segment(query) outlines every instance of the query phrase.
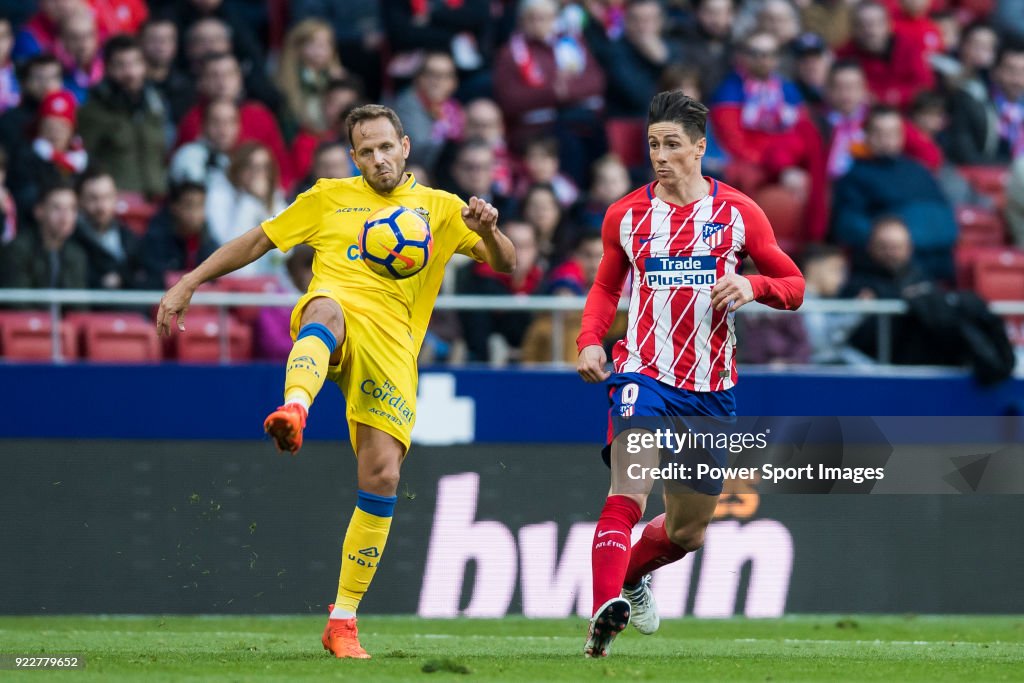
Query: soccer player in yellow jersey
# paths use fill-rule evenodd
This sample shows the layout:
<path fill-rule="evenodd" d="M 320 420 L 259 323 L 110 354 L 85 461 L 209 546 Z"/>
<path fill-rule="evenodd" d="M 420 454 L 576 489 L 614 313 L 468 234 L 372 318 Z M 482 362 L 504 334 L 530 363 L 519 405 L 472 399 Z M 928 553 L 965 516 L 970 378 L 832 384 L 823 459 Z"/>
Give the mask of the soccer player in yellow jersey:
<path fill-rule="evenodd" d="M 337 597 L 322 638 L 323 647 L 339 658 L 369 658 L 357 639 L 356 610 L 376 570 L 387 538 L 395 503 L 401 463 L 409 447 L 416 414 L 417 373 L 416 360 L 448 260 L 457 252 L 486 262 L 499 272 L 511 272 L 516 261 L 512 243 L 497 230 L 498 212 L 486 202 L 473 196 L 467 204 L 454 195 L 422 186 L 404 170 L 411 145 L 395 112 L 377 104 L 353 109 L 347 120 L 352 157 L 362 176 L 348 179 L 322 179 L 281 213 L 220 248 L 164 295 L 157 316 L 158 333 L 169 334 L 174 321 L 184 331 L 184 314 L 198 285 L 243 267 L 276 247 L 285 251 L 302 242 L 315 248 L 314 278 L 292 313 L 291 330 L 295 342 L 287 364 L 283 405 L 268 416 L 263 427 L 282 451 L 298 452 L 309 408 L 327 378 L 339 384 L 346 398 L 350 436 L 357 458 L 358 500 L 344 539 Z M 373 274 L 359 259 L 358 237 L 366 218 L 379 209 L 400 204 L 427 216 L 433 237 L 433 251 L 423 271 L 398 281 Z"/>

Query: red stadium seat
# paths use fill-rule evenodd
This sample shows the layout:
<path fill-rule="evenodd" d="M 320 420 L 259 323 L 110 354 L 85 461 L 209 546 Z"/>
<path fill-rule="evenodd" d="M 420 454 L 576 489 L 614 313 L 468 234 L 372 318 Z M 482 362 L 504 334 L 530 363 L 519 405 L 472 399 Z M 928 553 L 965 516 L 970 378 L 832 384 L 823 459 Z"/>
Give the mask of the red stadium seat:
<path fill-rule="evenodd" d="M 974 290 L 983 298 L 989 301 L 1024 301 L 1024 253 L 1016 250 L 1006 250 L 996 255 L 976 260 L 973 267 Z"/>
<path fill-rule="evenodd" d="M 792 254 L 798 252 L 805 240 L 804 229 L 804 205 L 795 197 L 791 191 L 780 185 L 770 185 L 757 190 L 752 197 L 765 213 L 773 229 L 777 241 L 782 249 L 788 253 Z"/>
<path fill-rule="evenodd" d="M 961 166 L 957 168 L 967 181 L 977 192 L 990 198 L 1000 211 L 1005 204 L 1006 198 L 1006 190 L 1010 175 L 1007 166 Z"/>
<path fill-rule="evenodd" d="M 97 362 L 141 363 L 158 362 L 162 356 L 160 344 L 156 332 L 154 323 L 140 315 L 132 313 L 101 312 L 99 313 L 69 313 L 65 319 L 79 330 L 82 346 L 82 357 Z"/>
<path fill-rule="evenodd" d="M 53 356 L 52 331 L 51 319 L 48 312 L 38 311 L 0 311 L 0 356 L 8 360 L 35 361 L 51 361 Z M 74 359 L 78 357 L 78 350 L 75 340 L 75 331 L 73 325 L 61 320 L 58 331 L 63 359 Z"/>
<path fill-rule="evenodd" d="M 221 357 L 220 346 L 220 316 L 194 315 L 190 312 L 186 317 L 186 329 L 185 333 L 175 330 L 171 338 L 175 355 L 179 361 L 200 363 L 219 362 Z M 252 329 L 228 316 L 229 360 L 235 361 L 252 359 Z"/>
<path fill-rule="evenodd" d="M 220 291 L 248 293 L 277 293 L 282 291 L 278 278 L 274 276 L 256 276 L 250 277 L 231 276 L 222 278 L 218 283 Z M 259 315 L 260 308 L 255 306 L 241 307 L 232 309 L 232 313 L 239 321 L 249 324 L 253 323 Z"/>
<path fill-rule="evenodd" d="M 956 218 L 959 229 L 959 242 L 964 245 L 987 246 L 997 246 L 1004 245 L 1006 232 L 1005 223 L 999 214 L 979 207 L 966 205 L 957 207 L 956 212 Z"/>
<path fill-rule="evenodd" d="M 964 289 L 974 289 L 974 264 L 979 261 L 996 259 L 1008 250 L 1008 247 L 971 244 L 961 242 L 954 247 L 954 260 L 957 286 Z"/>
<path fill-rule="evenodd" d="M 118 196 L 116 211 L 119 218 L 134 232 L 140 235 L 144 234 L 152 217 L 158 212 L 159 205 L 145 201 L 143 196 L 137 193 L 121 191 Z"/>
<path fill-rule="evenodd" d="M 628 168 L 637 168 L 643 166 L 647 163 L 648 156 L 647 151 L 646 124 L 643 119 L 610 119 L 606 121 L 605 130 L 609 148 Z"/>

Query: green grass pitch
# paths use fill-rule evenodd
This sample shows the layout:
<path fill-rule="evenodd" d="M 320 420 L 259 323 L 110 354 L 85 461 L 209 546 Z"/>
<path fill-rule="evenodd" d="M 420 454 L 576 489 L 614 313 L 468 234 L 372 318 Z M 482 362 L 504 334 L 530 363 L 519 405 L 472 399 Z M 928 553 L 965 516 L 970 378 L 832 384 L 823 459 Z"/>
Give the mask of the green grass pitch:
<path fill-rule="evenodd" d="M 85 670 L 0 672 L 0 679 L 91 681 L 183 681 L 205 682 L 351 680 L 372 683 L 392 681 L 589 681 L 878 681 L 904 683 L 919 681 L 1024 681 L 1024 617 L 842 616 L 796 616 L 773 620 L 675 620 L 663 622 L 660 633 L 646 638 L 630 628 L 616 642 L 609 659 L 585 660 L 581 654 L 585 632 L 585 620 L 529 620 L 522 618 L 446 621 L 366 615 L 360 620 L 361 640 L 374 657 L 371 661 L 339 661 L 328 657 L 319 643 L 324 617 L 0 617 L 0 652 L 38 655 L 81 654 L 87 658 Z"/>

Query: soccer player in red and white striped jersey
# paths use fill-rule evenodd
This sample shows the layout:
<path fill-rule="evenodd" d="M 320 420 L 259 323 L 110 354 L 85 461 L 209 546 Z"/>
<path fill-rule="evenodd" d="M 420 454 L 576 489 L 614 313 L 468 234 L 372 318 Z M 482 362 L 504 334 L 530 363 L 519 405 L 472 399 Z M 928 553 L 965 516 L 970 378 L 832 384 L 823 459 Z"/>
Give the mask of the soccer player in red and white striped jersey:
<path fill-rule="evenodd" d="M 608 208 L 602 228 L 604 253 L 594 286 L 587 297 L 579 338 L 578 372 L 588 383 L 610 381 L 611 417 L 734 416 L 735 352 L 734 313 L 752 300 L 780 309 L 796 309 L 803 300 L 804 280 L 796 265 L 778 246 L 766 215 L 747 195 L 701 173 L 701 160 L 706 148 L 706 106 L 678 92 L 664 92 L 653 97 L 648 116 L 648 145 L 656 180 L 629 194 Z M 592 553 L 594 614 L 584 654 L 591 657 L 606 656 L 612 640 L 629 622 L 632 613 L 634 624 L 642 633 L 654 633 L 659 623 L 650 592 L 649 572 L 700 548 L 721 491 L 721 480 L 665 490 L 666 513 L 652 521 L 635 547 L 628 546 L 632 527 L 641 519 L 652 482 L 628 482 L 622 473 L 638 457 L 626 454 L 610 423 L 608 456 L 612 470 L 612 486 L 596 528 Z M 626 278 L 633 276 L 626 336 L 613 347 L 614 374 L 605 370 L 607 359 L 601 340 L 611 324 Z M 760 274 L 744 276 L 737 271 L 745 255 L 750 255 Z"/>

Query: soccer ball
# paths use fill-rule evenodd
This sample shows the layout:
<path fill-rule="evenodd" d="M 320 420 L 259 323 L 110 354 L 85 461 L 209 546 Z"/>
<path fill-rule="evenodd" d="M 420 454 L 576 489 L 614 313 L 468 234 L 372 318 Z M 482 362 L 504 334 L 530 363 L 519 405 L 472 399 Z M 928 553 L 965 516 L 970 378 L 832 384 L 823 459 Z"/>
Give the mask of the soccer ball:
<path fill-rule="evenodd" d="M 395 279 L 403 279 L 419 273 L 428 263 L 432 248 L 432 235 L 426 218 L 416 211 L 402 206 L 392 206 L 374 212 L 365 223 L 360 238 L 360 255 L 367 267 L 378 275 Z"/>

